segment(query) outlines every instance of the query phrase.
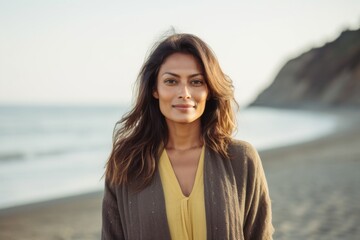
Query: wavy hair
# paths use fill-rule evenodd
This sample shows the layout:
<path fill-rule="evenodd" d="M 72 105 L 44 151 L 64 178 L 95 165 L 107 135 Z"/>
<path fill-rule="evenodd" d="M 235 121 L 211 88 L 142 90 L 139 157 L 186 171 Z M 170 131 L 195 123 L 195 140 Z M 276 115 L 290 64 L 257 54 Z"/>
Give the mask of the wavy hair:
<path fill-rule="evenodd" d="M 236 126 L 235 115 L 233 107 L 238 105 L 234 98 L 234 91 L 231 79 L 224 74 L 221 69 L 215 55 L 206 43 L 196 36 L 191 34 L 174 34 L 155 44 L 142 67 L 137 79 L 137 92 L 134 107 L 115 125 L 113 147 L 106 166 L 105 177 L 112 184 L 128 184 L 139 190 L 144 188 L 151 182 L 157 167 L 157 161 L 163 146 L 168 142 L 168 131 L 166 121 L 160 110 L 158 100 L 153 97 L 153 91 L 156 87 L 158 71 L 167 57 L 174 53 L 183 53 L 193 55 L 201 65 L 209 91 L 210 98 L 207 100 L 205 110 L 201 118 L 203 140 L 207 147 L 228 159 L 227 149 Z"/>

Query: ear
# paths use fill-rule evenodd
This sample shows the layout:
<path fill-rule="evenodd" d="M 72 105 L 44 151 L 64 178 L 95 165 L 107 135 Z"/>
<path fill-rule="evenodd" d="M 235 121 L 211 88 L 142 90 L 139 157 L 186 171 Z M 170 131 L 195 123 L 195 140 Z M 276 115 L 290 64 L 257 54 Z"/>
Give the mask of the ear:
<path fill-rule="evenodd" d="M 154 89 L 152 93 L 152 94 L 155 99 L 159 99 L 159 95 L 158 94 L 157 89 Z"/>

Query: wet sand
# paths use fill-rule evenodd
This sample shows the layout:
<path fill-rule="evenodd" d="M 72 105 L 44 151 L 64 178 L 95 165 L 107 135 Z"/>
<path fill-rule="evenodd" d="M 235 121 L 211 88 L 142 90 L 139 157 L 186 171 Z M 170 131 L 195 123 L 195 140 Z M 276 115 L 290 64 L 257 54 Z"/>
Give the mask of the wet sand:
<path fill-rule="evenodd" d="M 308 142 L 260 152 L 267 178 L 272 199 L 273 215 L 273 223 L 276 230 L 274 239 L 310 240 L 333 239 L 357 239 L 360 234 L 360 139 L 360 111 L 338 111 L 334 114 L 340 117 L 339 127 L 336 132 L 322 138 Z M 101 208 L 102 192 L 88 194 L 0 210 L 0 239 L 35 239 L 40 240 L 47 239 L 100 239 L 101 219 Z"/>

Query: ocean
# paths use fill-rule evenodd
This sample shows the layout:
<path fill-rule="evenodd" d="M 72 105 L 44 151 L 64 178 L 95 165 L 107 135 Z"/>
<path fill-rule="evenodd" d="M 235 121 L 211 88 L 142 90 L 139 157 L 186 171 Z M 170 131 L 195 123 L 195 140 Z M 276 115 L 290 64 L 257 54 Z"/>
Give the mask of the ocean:
<path fill-rule="evenodd" d="M 3 208 L 99 190 L 103 188 L 103 176 L 105 164 L 111 150 L 113 129 L 115 124 L 127 110 L 126 106 L 77 107 L 59 106 L 0 106 L 0 208 Z M 251 143 L 259 150 L 292 144 L 316 138 L 333 131 L 337 125 L 337 120 L 334 116 L 312 112 L 296 110 L 284 110 L 254 107 L 242 109 L 238 115 L 238 128 L 234 138 L 245 140 Z"/>

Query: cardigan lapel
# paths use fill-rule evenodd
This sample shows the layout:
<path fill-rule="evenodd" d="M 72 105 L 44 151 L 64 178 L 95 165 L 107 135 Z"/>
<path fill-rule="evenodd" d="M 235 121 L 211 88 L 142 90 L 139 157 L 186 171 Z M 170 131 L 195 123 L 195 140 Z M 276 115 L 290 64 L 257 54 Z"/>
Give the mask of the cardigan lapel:
<path fill-rule="evenodd" d="M 129 235 L 137 237 L 129 239 L 153 239 L 166 240 L 171 239 L 167 219 L 165 204 L 164 194 L 159 173 L 160 172 L 156 171 L 152 183 L 144 189 L 138 193 L 129 195 L 129 200 L 132 199 L 130 202 L 133 206 L 128 207 L 132 207 L 133 211 L 138 211 L 138 213 L 133 212 L 136 220 L 131 222 L 136 225 L 133 226 L 129 229 L 137 229 L 137 232 L 133 232 Z"/>
<path fill-rule="evenodd" d="M 206 147 L 205 151 L 204 174 L 204 186 L 207 232 L 207 239 L 243 239 L 242 229 L 242 225 L 240 217 L 240 209 L 238 195 L 238 191 L 236 186 L 236 182 L 232 165 L 229 159 L 223 159 L 219 154 L 215 153 Z"/>

